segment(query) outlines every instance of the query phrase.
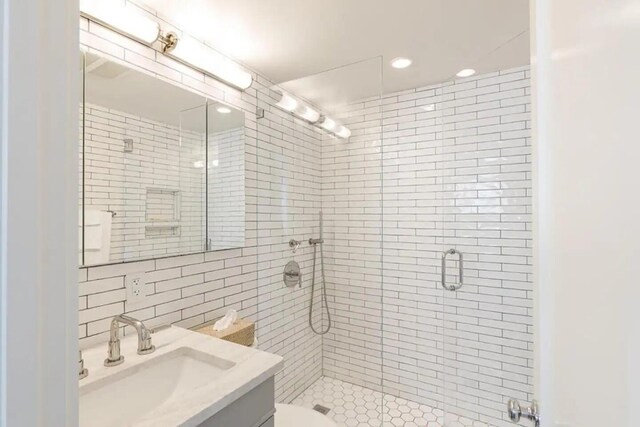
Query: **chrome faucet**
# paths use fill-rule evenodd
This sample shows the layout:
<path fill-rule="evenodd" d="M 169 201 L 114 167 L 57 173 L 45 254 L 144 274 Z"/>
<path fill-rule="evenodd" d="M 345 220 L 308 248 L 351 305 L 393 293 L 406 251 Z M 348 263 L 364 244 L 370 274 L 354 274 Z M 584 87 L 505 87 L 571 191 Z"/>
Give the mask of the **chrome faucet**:
<path fill-rule="evenodd" d="M 116 366 L 124 362 L 124 357 L 120 353 L 119 324 L 124 324 L 129 325 L 135 328 L 138 336 L 138 344 L 137 353 L 141 355 L 149 354 L 155 351 L 155 346 L 152 345 L 150 331 L 146 328 L 142 322 L 129 316 L 123 315 L 117 315 L 111 320 L 110 335 L 110 339 L 108 343 L 108 356 L 104 363 L 106 367 Z"/>

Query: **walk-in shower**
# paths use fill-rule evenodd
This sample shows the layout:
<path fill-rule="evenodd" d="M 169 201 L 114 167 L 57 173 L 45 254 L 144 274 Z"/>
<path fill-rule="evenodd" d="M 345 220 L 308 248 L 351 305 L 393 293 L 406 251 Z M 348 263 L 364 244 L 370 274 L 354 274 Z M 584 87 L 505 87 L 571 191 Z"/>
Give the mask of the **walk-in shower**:
<path fill-rule="evenodd" d="M 326 278 L 325 274 L 323 250 L 322 246 L 324 242 L 323 233 L 323 219 L 322 210 L 319 213 L 319 227 L 320 233 L 318 239 L 310 238 L 308 243 L 314 247 L 313 260 L 311 292 L 309 310 L 309 325 L 313 332 L 319 335 L 326 335 L 331 329 L 332 324 L 327 293 Z M 320 247 L 320 283 L 320 309 L 325 311 L 327 318 L 326 330 L 323 326 L 318 329 L 317 330 L 313 323 L 313 312 L 316 281 L 316 271 L 318 247 Z"/>
<path fill-rule="evenodd" d="M 508 427 L 507 403 L 511 397 L 528 402 L 533 398 L 533 341 L 532 308 L 531 161 L 529 71 L 526 66 L 390 92 L 382 92 L 382 72 L 388 61 L 376 58 L 282 84 L 281 90 L 265 89 L 260 104 L 266 107 L 265 118 L 258 120 L 259 149 L 257 177 L 266 192 L 258 200 L 258 233 L 265 248 L 258 253 L 260 288 L 258 312 L 266 349 L 285 356 L 285 368 L 276 381 L 277 401 L 314 408 L 317 404 L 330 409 L 327 415 L 340 427 L 359 426 Z M 273 105 L 282 99 L 281 91 L 290 92 L 351 130 L 349 138 L 339 138 Z M 302 287 L 282 289 L 281 270 L 293 257 L 301 264 Z M 293 256 L 287 243 L 291 236 L 304 237 L 305 243 Z"/>

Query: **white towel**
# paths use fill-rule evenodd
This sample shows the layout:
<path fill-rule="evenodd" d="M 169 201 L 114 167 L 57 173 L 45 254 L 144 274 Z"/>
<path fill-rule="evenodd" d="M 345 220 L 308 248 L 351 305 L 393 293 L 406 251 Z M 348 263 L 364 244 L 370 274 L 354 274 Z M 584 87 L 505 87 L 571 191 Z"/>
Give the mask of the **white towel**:
<path fill-rule="evenodd" d="M 86 209 L 84 215 L 84 261 L 86 265 L 99 264 L 109 262 L 111 234 L 112 228 L 112 216 L 110 212 L 96 210 L 94 209 Z"/>

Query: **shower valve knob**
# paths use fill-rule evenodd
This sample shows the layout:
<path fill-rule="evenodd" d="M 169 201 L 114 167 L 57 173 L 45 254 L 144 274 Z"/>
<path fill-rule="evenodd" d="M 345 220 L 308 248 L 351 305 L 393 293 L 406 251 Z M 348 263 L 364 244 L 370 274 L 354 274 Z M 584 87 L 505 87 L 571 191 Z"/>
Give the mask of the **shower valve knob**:
<path fill-rule="evenodd" d="M 522 409 L 519 403 L 516 399 L 509 399 L 507 406 L 507 410 L 509 418 L 513 423 L 518 423 L 522 416 L 534 422 L 535 427 L 540 427 L 540 421 L 539 408 L 537 402 L 534 400 L 530 406 Z"/>

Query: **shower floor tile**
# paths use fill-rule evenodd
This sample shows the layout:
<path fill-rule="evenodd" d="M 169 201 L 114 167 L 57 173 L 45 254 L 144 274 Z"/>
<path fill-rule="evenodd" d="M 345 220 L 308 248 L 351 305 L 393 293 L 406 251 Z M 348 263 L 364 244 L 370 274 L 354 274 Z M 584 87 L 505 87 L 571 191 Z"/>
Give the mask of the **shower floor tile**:
<path fill-rule="evenodd" d="M 331 409 L 327 415 L 340 427 L 444 427 L 461 427 L 488 427 L 487 424 L 465 418 L 447 414 L 445 424 L 445 414 L 441 410 L 387 394 L 383 394 L 372 390 L 338 380 L 326 377 L 322 377 L 295 399 L 292 404 L 312 408 L 316 405 L 321 405 Z M 381 415 L 380 409 L 381 402 L 384 402 Z"/>

